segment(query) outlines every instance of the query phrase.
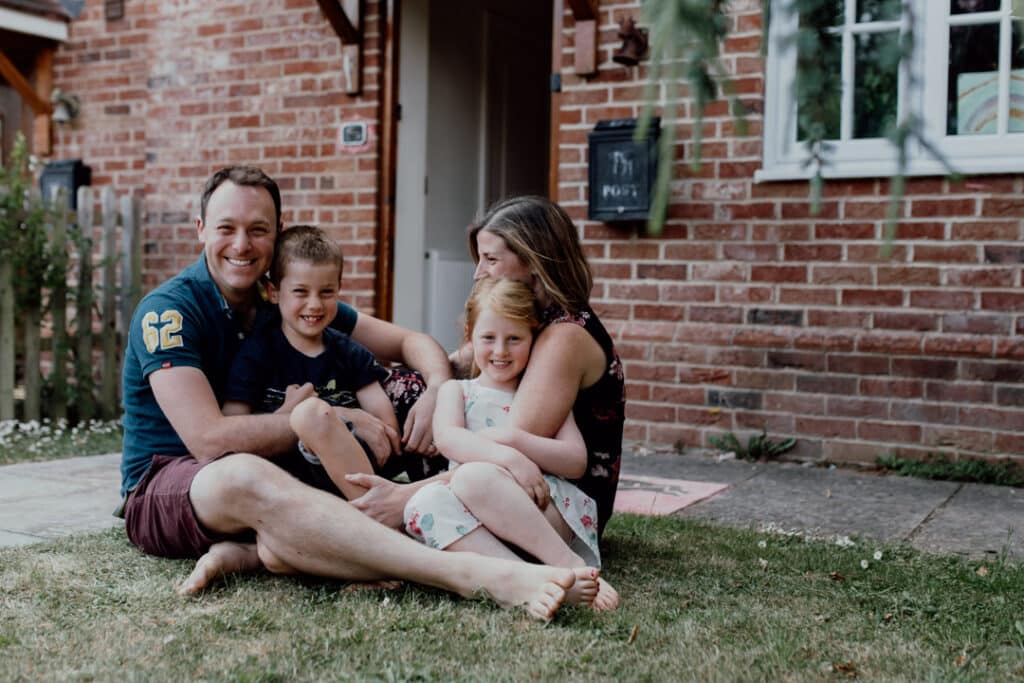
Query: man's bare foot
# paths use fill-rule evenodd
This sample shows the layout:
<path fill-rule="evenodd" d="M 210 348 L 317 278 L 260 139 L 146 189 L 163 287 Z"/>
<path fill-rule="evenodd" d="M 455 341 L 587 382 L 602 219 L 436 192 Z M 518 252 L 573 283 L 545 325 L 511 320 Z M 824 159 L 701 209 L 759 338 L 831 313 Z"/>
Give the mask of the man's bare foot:
<path fill-rule="evenodd" d="M 197 562 L 191 574 L 177 589 L 178 595 L 194 595 L 200 593 L 219 577 L 234 573 L 257 570 L 262 566 L 258 556 L 255 544 L 245 544 L 225 541 L 214 544 Z"/>
<path fill-rule="evenodd" d="M 598 592 L 592 603 L 593 608 L 597 611 L 613 611 L 617 609 L 620 601 L 618 592 L 606 581 L 602 578 L 597 578 Z"/>
<path fill-rule="evenodd" d="M 591 567 L 578 567 L 573 569 L 576 578 L 572 586 L 566 592 L 566 603 L 577 605 L 592 605 L 599 591 L 599 571 Z"/>
<path fill-rule="evenodd" d="M 367 590 L 386 590 L 391 591 L 399 589 L 402 586 L 403 582 L 399 580 L 380 580 L 378 581 L 357 582 L 355 581 L 347 583 L 343 589 L 343 593 L 350 593 L 361 592 Z"/>
<path fill-rule="evenodd" d="M 565 601 L 567 592 L 576 581 L 576 573 L 571 569 L 477 556 L 467 554 L 467 560 L 472 568 L 472 583 L 476 587 L 463 597 L 472 597 L 482 594 L 504 608 L 523 606 L 529 615 L 536 619 L 547 622 Z"/>

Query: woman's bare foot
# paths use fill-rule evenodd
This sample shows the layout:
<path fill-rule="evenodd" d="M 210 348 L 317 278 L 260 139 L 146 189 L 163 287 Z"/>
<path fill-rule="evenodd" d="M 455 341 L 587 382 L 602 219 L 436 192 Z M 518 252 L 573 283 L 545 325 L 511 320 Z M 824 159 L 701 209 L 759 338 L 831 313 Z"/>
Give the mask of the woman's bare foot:
<path fill-rule="evenodd" d="M 597 611 L 613 611 L 617 609 L 619 605 L 619 593 L 609 583 L 602 578 L 597 578 L 598 589 L 597 594 L 592 603 L 593 608 Z"/>
<path fill-rule="evenodd" d="M 465 597 L 485 596 L 504 608 L 523 606 L 529 615 L 536 619 L 547 622 L 564 602 L 568 591 L 576 582 L 576 573 L 571 569 L 553 567 L 472 555 L 467 554 L 466 560 L 471 573 L 473 589 L 466 593 L 459 592 Z"/>
<path fill-rule="evenodd" d="M 199 559 L 190 575 L 177 589 L 178 595 L 194 595 L 200 593 L 219 577 L 234 573 L 257 570 L 263 565 L 258 558 L 256 544 L 246 544 L 224 541 L 215 544 Z"/>
<path fill-rule="evenodd" d="M 566 591 L 566 603 L 577 605 L 592 605 L 599 591 L 599 571 L 591 567 L 578 567 L 573 569 L 576 577 L 573 586 Z"/>

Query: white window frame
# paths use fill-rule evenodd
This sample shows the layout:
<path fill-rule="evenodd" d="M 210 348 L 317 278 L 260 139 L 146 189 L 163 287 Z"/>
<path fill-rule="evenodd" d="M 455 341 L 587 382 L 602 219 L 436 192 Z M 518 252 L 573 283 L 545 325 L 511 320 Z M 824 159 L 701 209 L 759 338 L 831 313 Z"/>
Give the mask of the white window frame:
<path fill-rule="evenodd" d="M 956 171 L 968 174 L 1024 172 L 1024 133 L 1007 133 L 1013 0 L 1003 0 L 1000 11 L 949 16 L 949 0 L 909 0 L 913 14 L 916 47 L 914 56 L 900 69 L 897 120 L 913 111 L 923 122 L 925 139 L 947 159 Z M 807 162 L 810 156 L 805 145 L 797 141 L 796 103 L 794 96 L 796 49 L 792 37 L 798 26 L 798 16 L 789 9 L 792 0 L 777 0 L 773 5 L 767 53 L 762 168 L 755 172 L 755 181 L 807 179 L 818 170 Z M 950 26 L 992 22 L 996 17 L 1000 21 L 999 96 L 1000 115 L 997 133 L 989 135 L 945 135 L 946 120 L 949 36 Z M 833 148 L 821 170 L 825 178 L 888 177 L 898 172 L 897 149 L 885 138 L 851 140 L 853 102 L 855 33 L 890 30 L 898 26 L 907 27 L 908 14 L 896 21 L 861 24 L 851 31 L 857 0 L 845 0 L 846 20 L 842 36 L 843 63 L 842 84 L 843 110 L 841 140 L 832 142 Z M 915 141 L 909 142 L 906 175 L 944 175 L 950 170 Z M 908 69 L 919 75 L 916 87 L 909 87 Z M 927 112 L 939 112 L 928 117 Z"/>

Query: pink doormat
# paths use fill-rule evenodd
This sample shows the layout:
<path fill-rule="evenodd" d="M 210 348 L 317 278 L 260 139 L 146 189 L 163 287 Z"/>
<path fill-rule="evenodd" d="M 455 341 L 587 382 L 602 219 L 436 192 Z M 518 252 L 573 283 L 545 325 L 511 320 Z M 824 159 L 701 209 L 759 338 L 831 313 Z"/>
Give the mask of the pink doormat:
<path fill-rule="evenodd" d="M 669 515 L 702 500 L 710 497 L 728 488 L 729 484 L 712 483 L 622 474 L 620 478 L 615 502 L 614 511 L 657 516 Z"/>

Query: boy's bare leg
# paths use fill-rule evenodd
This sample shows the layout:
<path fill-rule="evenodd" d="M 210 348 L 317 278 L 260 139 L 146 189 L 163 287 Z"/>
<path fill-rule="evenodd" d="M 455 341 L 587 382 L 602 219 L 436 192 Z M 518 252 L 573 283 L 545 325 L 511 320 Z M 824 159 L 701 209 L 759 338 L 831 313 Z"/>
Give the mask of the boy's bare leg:
<path fill-rule="evenodd" d="M 366 492 L 365 488 L 346 480 L 345 475 L 352 473 L 374 474 L 369 460 L 359 443 L 338 417 L 331 406 L 321 399 L 314 397 L 305 400 L 295 407 L 290 414 L 290 425 L 307 448 L 317 455 L 331 480 L 348 500 L 353 500 Z"/>
<path fill-rule="evenodd" d="M 567 542 L 572 537 L 572 531 L 552 502 L 541 512 L 506 469 L 489 463 L 465 463 L 456 470 L 450 483 L 451 490 L 484 526 L 497 537 L 523 549 L 546 564 L 577 568 L 585 566 L 585 561 L 570 548 Z M 607 581 L 594 575 L 596 597 L 586 600 L 590 593 L 588 589 L 581 600 L 572 595 L 572 602 L 590 604 L 599 610 L 615 610 L 619 603 L 618 593 Z"/>
<path fill-rule="evenodd" d="M 223 457 L 201 469 L 193 481 L 189 496 L 201 524 L 220 533 L 235 533 L 251 528 L 257 532 L 257 556 L 267 569 L 276 573 L 298 572 L 317 576 L 358 581 L 375 581 L 392 578 L 403 579 L 447 590 L 468 598 L 484 595 L 503 607 L 522 606 L 535 618 L 548 621 L 563 602 L 577 575 L 570 569 L 531 564 L 458 552 L 444 552 L 428 548 L 396 531 L 374 522 L 340 498 L 304 485 L 267 460 L 254 455 L 236 454 Z"/>

